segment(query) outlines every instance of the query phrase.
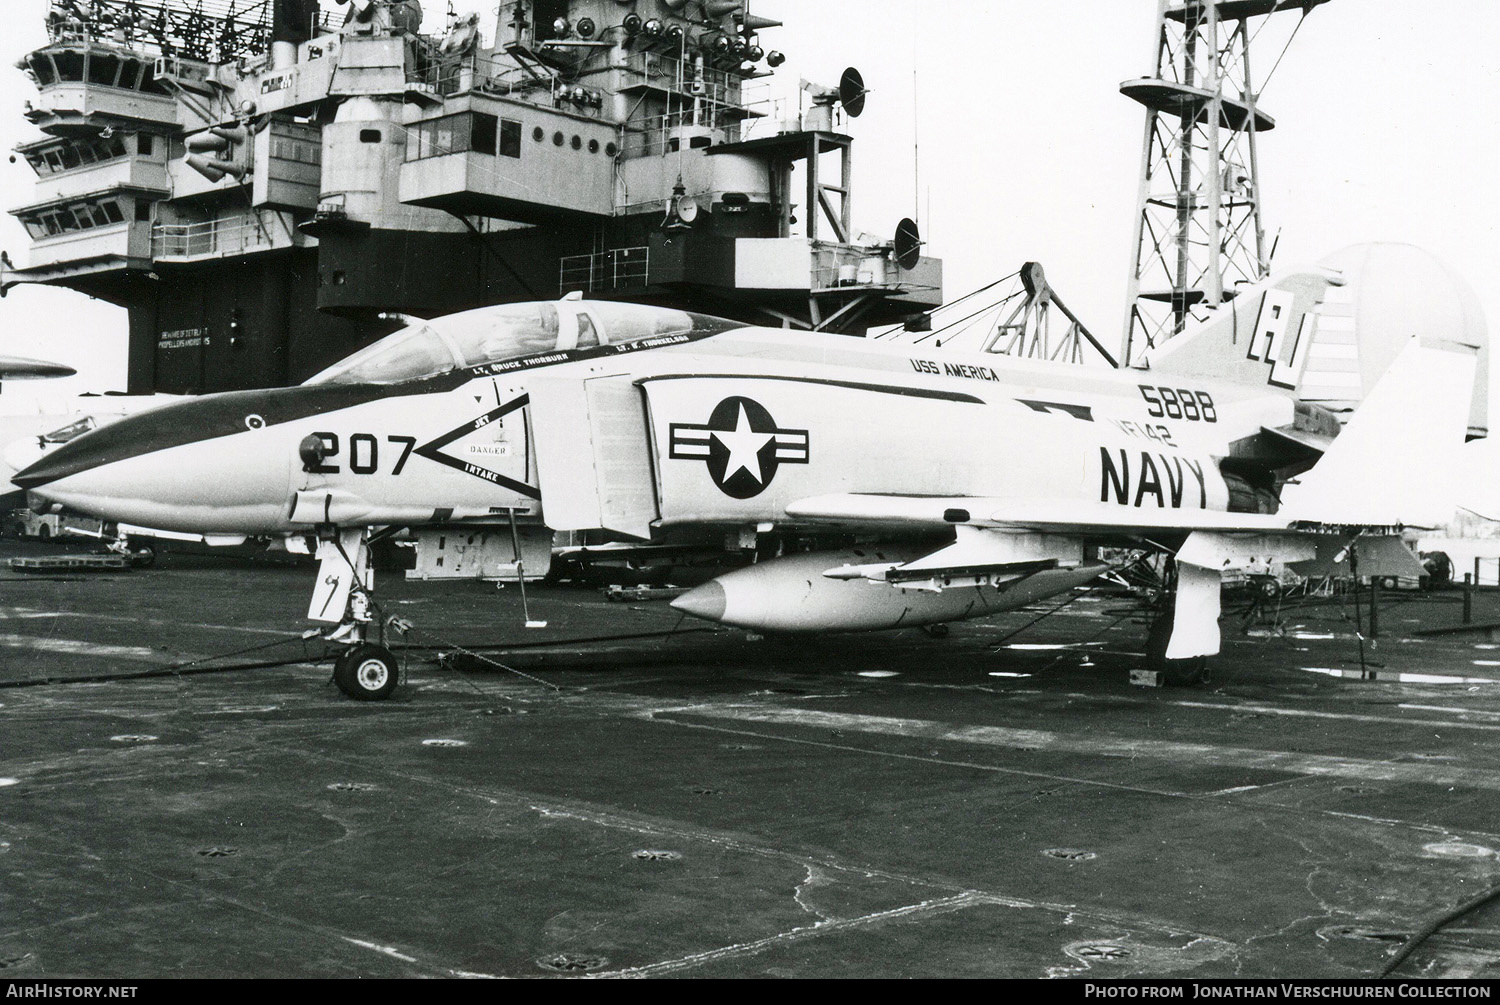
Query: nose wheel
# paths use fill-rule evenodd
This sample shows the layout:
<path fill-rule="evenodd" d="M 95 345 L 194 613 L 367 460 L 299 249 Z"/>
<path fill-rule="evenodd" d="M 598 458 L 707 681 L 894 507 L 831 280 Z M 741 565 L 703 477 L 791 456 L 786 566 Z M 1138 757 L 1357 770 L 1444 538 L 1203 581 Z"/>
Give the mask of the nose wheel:
<path fill-rule="evenodd" d="M 337 658 L 333 675 L 335 683 L 343 693 L 356 700 L 374 701 L 388 699 L 398 685 L 400 677 L 399 666 L 394 653 L 386 647 L 372 643 L 362 642 L 352 646 Z"/>

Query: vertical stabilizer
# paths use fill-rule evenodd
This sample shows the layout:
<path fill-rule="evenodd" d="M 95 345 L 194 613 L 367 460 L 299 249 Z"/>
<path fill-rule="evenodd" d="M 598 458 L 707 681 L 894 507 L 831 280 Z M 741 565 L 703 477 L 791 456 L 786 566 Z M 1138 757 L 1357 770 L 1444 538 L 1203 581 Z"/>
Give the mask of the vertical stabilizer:
<path fill-rule="evenodd" d="M 1241 291 L 1210 318 L 1147 352 L 1144 365 L 1147 369 L 1208 378 L 1227 379 L 1250 385 L 1296 391 L 1306 366 L 1316 333 L 1318 309 L 1330 284 L 1337 282 L 1335 274 L 1318 268 L 1284 272 Z"/>

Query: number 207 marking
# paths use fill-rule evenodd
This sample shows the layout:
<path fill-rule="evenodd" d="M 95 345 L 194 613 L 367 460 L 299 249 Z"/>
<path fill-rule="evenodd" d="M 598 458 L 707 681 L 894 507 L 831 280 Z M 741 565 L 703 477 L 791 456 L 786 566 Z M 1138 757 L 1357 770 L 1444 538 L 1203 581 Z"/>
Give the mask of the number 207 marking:
<path fill-rule="evenodd" d="M 1163 417 L 1190 421 L 1217 422 L 1217 414 L 1213 400 L 1207 392 L 1181 388 L 1155 387 L 1148 385 L 1137 385 L 1148 406 L 1148 414 L 1153 417 Z"/>
<path fill-rule="evenodd" d="M 348 463 L 350 472 L 357 474 L 375 474 L 379 467 L 378 437 L 367 433 L 355 433 L 348 437 L 349 454 Z M 318 432 L 313 434 L 320 438 L 324 445 L 324 462 L 306 469 L 313 473 L 328 474 L 340 473 L 339 464 L 330 462 L 337 458 L 340 452 L 340 437 L 334 432 Z M 416 437 L 393 435 L 386 438 L 389 443 L 400 445 L 402 449 L 389 474 L 400 475 L 415 445 Z"/>

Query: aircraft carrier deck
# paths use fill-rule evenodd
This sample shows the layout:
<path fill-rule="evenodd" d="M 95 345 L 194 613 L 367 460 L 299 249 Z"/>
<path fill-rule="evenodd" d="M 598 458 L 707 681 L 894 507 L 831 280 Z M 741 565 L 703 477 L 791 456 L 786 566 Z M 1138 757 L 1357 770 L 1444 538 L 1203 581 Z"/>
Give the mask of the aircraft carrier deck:
<path fill-rule="evenodd" d="M 537 588 L 529 599 L 546 630 L 521 631 L 518 593 L 483 583 L 416 584 L 385 576 L 382 604 L 415 622 L 414 642 L 474 647 L 526 677 L 472 659 L 440 665 L 428 650 L 411 650 L 408 683 L 387 703 L 347 700 L 293 641 L 312 569 L 170 554 L 152 570 L 0 575 L 0 976 L 10 978 L 214 976 L 1374 977 L 1414 942 L 1395 975 L 1500 976 L 1500 914 L 1485 898 L 1499 885 L 1500 645 L 1481 635 L 1415 638 L 1415 629 L 1459 624 L 1458 594 L 1386 597 L 1379 641 L 1366 647 L 1378 679 L 1362 681 L 1349 608 L 1337 602 L 1282 610 L 1284 633 L 1245 638 L 1230 617 L 1211 685 L 1183 691 L 1130 686 L 1142 629 L 1127 598 L 1090 594 L 1013 636 L 1046 608 L 955 627 L 946 639 L 912 633 L 765 641 L 681 621 L 664 603 L 611 603 L 585 589 Z M 1500 594 L 1475 597 L 1477 623 L 1500 615 Z M 0 558 L 45 553 L 38 543 L 3 542 Z"/>

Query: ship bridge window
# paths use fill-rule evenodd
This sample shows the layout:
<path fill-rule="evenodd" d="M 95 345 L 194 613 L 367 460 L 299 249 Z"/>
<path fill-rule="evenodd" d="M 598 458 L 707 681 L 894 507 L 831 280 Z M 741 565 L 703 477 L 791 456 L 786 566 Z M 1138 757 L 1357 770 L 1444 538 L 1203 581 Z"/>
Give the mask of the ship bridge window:
<path fill-rule="evenodd" d="M 81 52 L 68 50 L 56 52 L 54 59 L 59 79 L 63 81 L 69 81 L 82 82 L 84 73 L 84 57 Z"/>
<path fill-rule="evenodd" d="M 34 150 L 26 153 L 27 161 L 39 175 L 56 173 L 94 164 L 114 160 L 129 155 L 120 135 L 114 135 L 109 138 L 86 139 L 70 141 L 41 150 Z"/>
<path fill-rule="evenodd" d="M 168 94 L 167 90 L 155 77 L 153 64 L 148 61 L 143 63 L 142 70 L 138 87 L 141 91 L 156 94 Z"/>
<path fill-rule="evenodd" d="M 321 164 L 321 144 L 291 137 L 273 136 L 271 141 L 272 147 L 272 157 L 279 160 L 292 161 L 314 165 Z M 372 132 L 377 134 L 377 138 L 368 142 L 379 142 L 379 130 L 363 130 L 362 132 Z"/>
<path fill-rule="evenodd" d="M 473 152 L 489 155 L 520 156 L 520 123 L 483 113 L 472 112 L 445 116 L 412 124 L 407 129 L 407 160 L 411 161 L 457 153 Z"/>
<path fill-rule="evenodd" d="M 94 52 L 89 54 L 88 63 L 88 78 L 90 83 L 105 86 L 114 86 L 120 67 L 120 62 L 117 57 L 104 53 Z"/>
<path fill-rule="evenodd" d="M 496 150 L 497 142 L 498 120 L 496 116 L 480 113 L 473 113 L 471 129 L 471 149 L 475 152 L 485 153 L 493 156 Z"/>
<path fill-rule="evenodd" d="M 85 201 L 64 206 L 56 206 L 25 215 L 20 218 L 33 240 L 39 240 L 55 236 L 124 223 L 125 219 L 119 200 L 111 198 Z"/>
<path fill-rule="evenodd" d="M 498 151 L 501 156 L 516 158 L 521 157 L 521 123 L 515 120 L 501 119 L 500 126 Z"/>
<path fill-rule="evenodd" d="M 56 70 L 50 58 L 44 54 L 38 54 L 28 58 L 27 63 L 37 83 L 41 88 L 50 85 L 57 80 Z"/>
<path fill-rule="evenodd" d="M 140 90 L 142 85 L 143 74 L 149 70 L 149 63 L 122 56 L 119 57 L 120 65 L 120 71 L 116 87 Z"/>

